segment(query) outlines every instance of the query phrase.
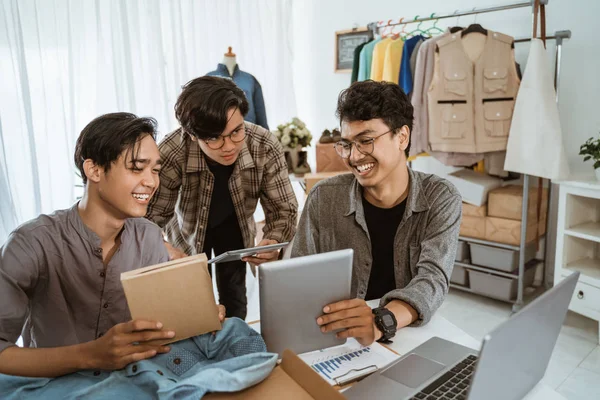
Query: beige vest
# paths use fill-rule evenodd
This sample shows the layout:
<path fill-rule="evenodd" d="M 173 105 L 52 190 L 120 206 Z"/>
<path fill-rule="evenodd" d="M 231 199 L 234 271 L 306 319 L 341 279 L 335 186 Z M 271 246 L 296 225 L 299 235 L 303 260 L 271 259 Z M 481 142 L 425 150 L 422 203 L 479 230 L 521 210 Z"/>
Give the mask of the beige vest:
<path fill-rule="evenodd" d="M 512 47 L 513 37 L 488 30 L 487 37 L 481 42 L 482 51 L 468 56 L 464 46 L 468 36 L 463 39 L 460 33 L 452 34 L 438 42 L 439 53 L 432 82 L 428 91 L 429 119 L 430 124 L 429 143 L 433 151 L 475 153 L 502 151 L 506 149 L 512 115 L 519 84 Z"/>

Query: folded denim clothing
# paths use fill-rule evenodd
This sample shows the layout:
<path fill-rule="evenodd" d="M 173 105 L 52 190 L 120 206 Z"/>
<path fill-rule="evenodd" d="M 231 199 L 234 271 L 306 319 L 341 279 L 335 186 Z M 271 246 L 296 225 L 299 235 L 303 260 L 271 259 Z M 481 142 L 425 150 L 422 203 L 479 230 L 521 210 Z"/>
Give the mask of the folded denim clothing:
<path fill-rule="evenodd" d="M 223 328 L 214 335 L 210 333 L 194 337 L 171 344 L 171 351 L 149 359 L 129 364 L 126 368 L 116 371 L 102 371 L 86 370 L 55 378 L 33 378 L 19 377 L 0 374 L 0 398 L 8 400 L 29 398 L 50 399 L 104 399 L 127 398 L 152 398 L 165 399 L 200 398 L 209 392 L 231 392 L 240 391 L 261 382 L 270 374 L 277 361 L 277 354 L 266 352 L 266 346 L 261 336 L 238 317 L 224 321 Z"/>

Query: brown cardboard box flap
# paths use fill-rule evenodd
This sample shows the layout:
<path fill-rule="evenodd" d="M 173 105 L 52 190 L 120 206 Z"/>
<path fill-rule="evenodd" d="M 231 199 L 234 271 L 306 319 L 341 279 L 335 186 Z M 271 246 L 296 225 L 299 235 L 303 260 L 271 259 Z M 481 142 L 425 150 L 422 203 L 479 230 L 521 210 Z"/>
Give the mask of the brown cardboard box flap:
<path fill-rule="evenodd" d="M 201 254 L 126 272 L 121 274 L 121 280 L 131 315 L 132 319 L 142 319 L 158 321 L 162 323 L 165 330 L 175 330 L 176 336 L 170 340 L 156 341 L 156 343 L 166 344 L 209 332 L 220 330 L 221 326 L 218 316 L 218 308 L 215 302 L 211 277 L 208 272 L 207 258 L 205 254 Z"/>
<path fill-rule="evenodd" d="M 210 393 L 203 398 L 210 400 L 236 400 L 240 399 L 249 400 L 277 400 L 281 399 L 292 400 L 343 400 L 345 397 L 323 379 L 303 361 L 290 350 L 284 350 L 282 361 L 264 381 L 250 388 L 239 392 L 229 393 Z"/>

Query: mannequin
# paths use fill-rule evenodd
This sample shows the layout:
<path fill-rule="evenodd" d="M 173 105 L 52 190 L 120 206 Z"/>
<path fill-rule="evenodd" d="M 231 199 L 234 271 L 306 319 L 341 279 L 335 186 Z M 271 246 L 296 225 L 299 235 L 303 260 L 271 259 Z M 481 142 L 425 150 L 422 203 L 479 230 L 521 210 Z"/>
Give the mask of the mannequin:
<path fill-rule="evenodd" d="M 236 54 L 232 52 L 232 48 L 230 45 L 227 52 L 224 55 L 222 62 L 217 65 L 217 69 L 206 74 L 208 76 L 215 76 L 232 79 L 238 87 L 243 90 L 249 103 L 249 110 L 245 117 L 245 121 L 259 125 L 268 130 L 268 126 L 265 105 L 261 86 L 257 79 L 251 74 L 240 69 L 236 59 Z"/>
<path fill-rule="evenodd" d="M 234 71 L 237 64 L 236 58 L 236 54 L 232 52 L 232 46 L 228 47 L 228 52 L 224 54 L 222 64 L 226 66 L 228 71 L 231 76 L 233 76 Z"/>

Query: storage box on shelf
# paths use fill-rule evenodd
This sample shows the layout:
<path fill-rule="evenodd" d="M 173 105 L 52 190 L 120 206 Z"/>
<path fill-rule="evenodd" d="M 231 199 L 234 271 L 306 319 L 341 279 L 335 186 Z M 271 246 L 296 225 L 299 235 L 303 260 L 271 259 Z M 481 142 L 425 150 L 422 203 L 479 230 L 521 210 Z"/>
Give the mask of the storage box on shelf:
<path fill-rule="evenodd" d="M 569 309 L 600 322 L 600 182 L 562 181 L 559 186 L 559 193 L 555 263 L 555 284 L 559 282 L 574 271 L 579 271 L 581 274 Z"/>
<path fill-rule="evenodd" d="M 518 269 L 519 263 L 519 251 L 501 248 L 483 245 L 482 244 L 470 243 L 471 261 L 472 264 L 507 272 L 512 272 Z M 527 246 L 525 253 L 525 264 L 535 257 L 536 247 L 534 241 Z"/>
<path fill-rule="evenodd" d="M 515 220 L 520 221 L 522 216 L 523 190 L 523 185 L 508 185 L 503 187 L 491 190 L 488 196 L 488 216 Z M 528 221 L 538 220 L 537 213 L 537 208 L 538 188 L 530 188 L 528 199 L 528 213 L 527 217 Z M 540 207 L 540 216 L 539 220 L 544 220 L 547 213 L 548 197 L 548 188 L 542 189 L 542 201 Z"/>
<path fill-rule="evenodd" d="M 517 272 L 513 273 L 514 277 L 508 277 L 478 270 L 468 269 L 469 276 L 470 288 L 472 292 L 480 294 L 497 299 L 505 301 L 514 301 L 517 296 L 518 283 L 517 276 Z M 531 286 L 534 280 L 537 262 L 533 261 L 526 265 L 523 280 L 524 288 Z"/>

